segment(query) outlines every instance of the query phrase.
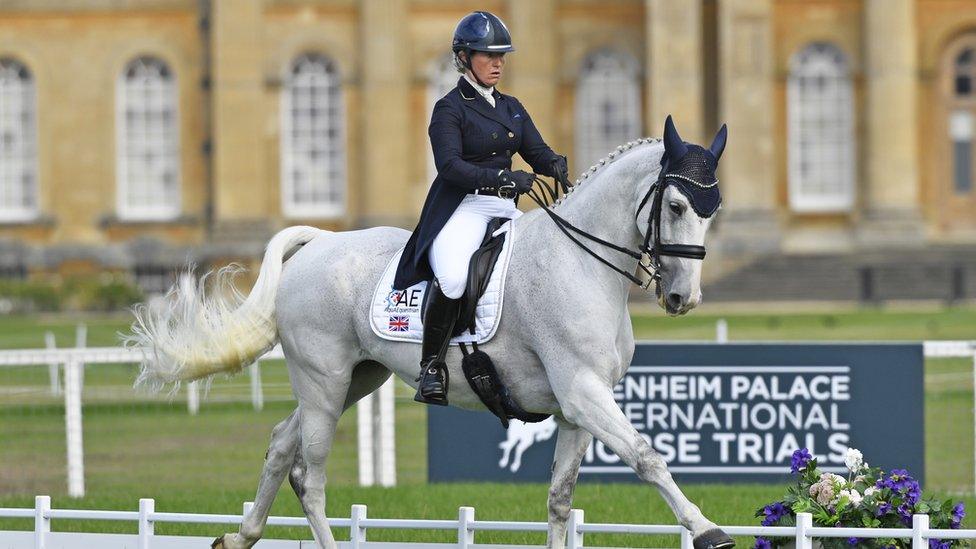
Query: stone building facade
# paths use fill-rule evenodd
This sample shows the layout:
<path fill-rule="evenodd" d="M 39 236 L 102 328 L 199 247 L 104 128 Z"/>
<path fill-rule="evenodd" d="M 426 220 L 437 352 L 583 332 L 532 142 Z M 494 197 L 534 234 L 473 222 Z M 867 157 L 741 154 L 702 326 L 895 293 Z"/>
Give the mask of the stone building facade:
<path fill-rule="evenodd" d="M 519 97 L 552 147 L 570 157 L 571 171 L 578 172 L 621 142 L 643 135 L 660 135 L 666 114 L 673 114 L 686 141 L 707 142 L 723 121 L 730 126 L 730 142 L 719 169 L 726 203 L 710 240 L 712 277 L 763 254 L 817 253 L 837 254 L 946 245 L 976 246 L 976 136 L 976 1 L 962 0 L 8 0 L 0 4 L 0 275 L 123 271 L 149 282 L 190 258 L 205 264 L 256 260 L 267 238 L 285 225 L 308 224 L 339 230 L 386 224 L 412 228 L 433 173 L 426 130 L 431 104 L 457 80 L 448 59 L 455 22 L 474 9 L 492 10 L 507 22 L 519 51 L 509 56 L 502 90 Z"/>

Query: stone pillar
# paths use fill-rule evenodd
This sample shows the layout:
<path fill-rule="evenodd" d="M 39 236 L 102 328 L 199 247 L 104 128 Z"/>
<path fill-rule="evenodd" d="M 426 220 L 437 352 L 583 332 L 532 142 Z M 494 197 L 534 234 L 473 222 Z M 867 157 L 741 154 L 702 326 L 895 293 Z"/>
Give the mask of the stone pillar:
<path fill-rule="evenodd" d="M 509 28 L 516 51 L 508 55 L 506 70 L 500 89 L 517 97 L 526 108 L 546 142 L 557 152 L 569 155 L 568 148 L 556 134 L 556 113 L 557 85 L 560 77 L 556 69 L 555 0 L 507 0 L 508 14 L 499 14 Z"/>
<path fill-rule="evenodd" d="M 361 87 L 362 99 L 360 113 L 362 140 L 357 151 L 350 151 L 350 161 L 360 161 L 362 177 L 360 193 L 360 209 L 356 226 L 393 225 L 407 227 L 416 222 L 409 196 L 410 186 L 407 180 L 407 168 L 410 164 L 409 151 L 410 120 L 409 69 L 404 53 L 398 60 L 395 52 L 400 51 L 408 38 L 406 0 L 364 0 L 360 5 L 359 51 L 362 80 Z"/>
<path fill-rule="evenodd" d="M 705 129 L 702 90 L 702 7 L 700 1 L 678 2 L 671 0 L 645 0 L 646 55 L 647 59 L 646 87 L 649 98 L 645 126 L 648 135 L 661 135 L 667 114 L 672 114 L 682 137 L 687 141 L 708 145 L 717 128 Z"/>
<path fill-rule="evenodd" d="M 719 178 L 724 200 L 724 209 L 718 234 L 721 250 L 731 255 L 777 251 L 780 244 L 780 228 L 777 216 L 773 143 L 773 126 L 772 11 L 771 0 L 720 0 L 719 8 L 720 62 L 720 120 L 729 126 L 729 142 L 720 162 Z"/>
<path fill-rule="evenodd" d="M 213 142 L 215 238 L 220 239 L 220 234 L 239 242 L 242 235 L 261 242 L 270 231 L 268 203 L 272 189 L 269 184 L 265 150 L 264 84 L 260 60 L 264 55 L 261 42 L 262 3 L 252 0 L 223 0 L 213 3 L 213 36 L 212 49 L 213 71 Z"/>
<path fill-rule="evenodd" d="M 858 228 L 859 239 L 863 245 L 873 247 L 880 245 L 903 245 L 907 243 L 921 243 L 924 237 L 919 207 L 919 174 L 917 130 L 917 41 L 913 0 L 867 0 L 865 4 L 864 30 L 866 79 L 866 140 L 861 157 L 865 159 L 866 184 L 862 202 L 863 216 Z"/>

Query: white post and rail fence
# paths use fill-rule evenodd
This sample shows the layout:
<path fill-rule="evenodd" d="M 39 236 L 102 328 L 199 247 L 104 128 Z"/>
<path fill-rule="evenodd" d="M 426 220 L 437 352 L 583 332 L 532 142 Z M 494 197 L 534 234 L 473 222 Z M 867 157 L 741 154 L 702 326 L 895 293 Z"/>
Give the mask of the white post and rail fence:
<path fill-rule="evenodd" d="M 240 524 L 243 515 L 199 514 L 156 511 L 154 499 L 140 499 L 138 511 L 121 511 L 53 509 L 49 496 L 36 496 L 34 508 L 0 508 L 0 518 L 32 519 L 34 523 L 33 531 L 0 531 L 0 546 L 39 549 L 118 549 L 134 547 L 140 549 L 177 549 L 187 547 L 204 547 L 212 541 L 212 537 L 155 535 L 155 525 L 167 523 L 229 525 Z M 498 548 L 502 545 L 476 544 L 476 533 L 488 531 L 509 532 L 547 532 L 547 524 L 543 522 L 517 522 L 476 520 L 474 507 L 460 507 L 457 519 L 429 520 L 369 518 L 366 505 L 352 505 L 349 518 L 330 518 L 331 527 L 350 529 L 349 540 L 339 543 L 341 549 L 387 548 L 391 549 Z M 929 515 L 914 515 L 911 528 L 845 528 L 813 526 L 811 513 L 799 513 L 796 526 L 782 527 L 740 526 L 721 526 L 728 535 L 792 538 L 797 549 L 811 549 L 816 538 L 893 538 L 911 540 L 912 549 L 929 549 L 928 540 L 976 539 L 976 530 L 930 529 Z M 681 549 L 693 549 L 691 532 L 680 526 L 600 523 L 586 523 L 582 510 L 572 510 L 569 521 L 567 546 L 572 549 L 596 546 L 585 544 L 586 534 L 679 535 Z M 439 543 L 369 542 L 368 532 L 385 529 L 454 531 L 458 534 L 455 542 Z M 53 531 L 51 522 L 55 521 L 88 520 L 132 522 L 138 525 L 137 534 L 103 534 Z M 311 541 L 263 539 L 259 545 L 266 549 L 305 549 L 315 546 Z M 308 528 L 307 518 L 271 516 L 266 523 L 270 526 Z M 244 503 L 244 515 L 248 512 L 252 503 Z M 507 548 L 533 547 L 505 544 Z"/>

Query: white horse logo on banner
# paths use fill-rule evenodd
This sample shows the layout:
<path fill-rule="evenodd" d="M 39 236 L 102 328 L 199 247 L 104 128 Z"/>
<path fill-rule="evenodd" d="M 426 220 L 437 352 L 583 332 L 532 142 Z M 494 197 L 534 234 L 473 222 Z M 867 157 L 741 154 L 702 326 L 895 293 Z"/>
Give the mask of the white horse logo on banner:
<path fill-rule="evenodd" d="M 519 420 L 512 420 L 507 431 L 507 439 L 499 444 L 499 448 L 504 452 L 499 462 L 499 467 L 504 468 L 508 467 L 512 473 L 516 473 L 521 465 L 521 459 L 524 452 L 535 443 L 550 439 L 556 431 L 557 425 L 552 416 L 543 421 L 536 423 L 526 423 Z M 515 454 L 512 459 L 511 455 L 514 447 Z M 509 467 L 510 457 L 512 462 Z"/>

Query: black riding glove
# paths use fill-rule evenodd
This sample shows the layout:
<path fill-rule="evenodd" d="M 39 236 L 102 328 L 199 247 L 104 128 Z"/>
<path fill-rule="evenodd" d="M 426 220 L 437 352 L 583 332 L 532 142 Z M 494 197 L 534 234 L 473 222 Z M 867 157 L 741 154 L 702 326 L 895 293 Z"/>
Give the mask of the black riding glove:
<path fill-rule="evenodd" d="M 503 170 L 498 174 L 498 184 L 499 188 L 507 187 L 512 188 L 514 185 L 514 190 L 519 194 L 523 194 L 531 190 L 535 178 L 534 174 L 520 170 L 515 171 Z"/>
<path fill-rule="evenodd" d="M 562 155 L 558 155 L 551 163 L 552 175 L 557 181 L 564 182 L 568 185 L 570 184 L 567 158 Z"/>

